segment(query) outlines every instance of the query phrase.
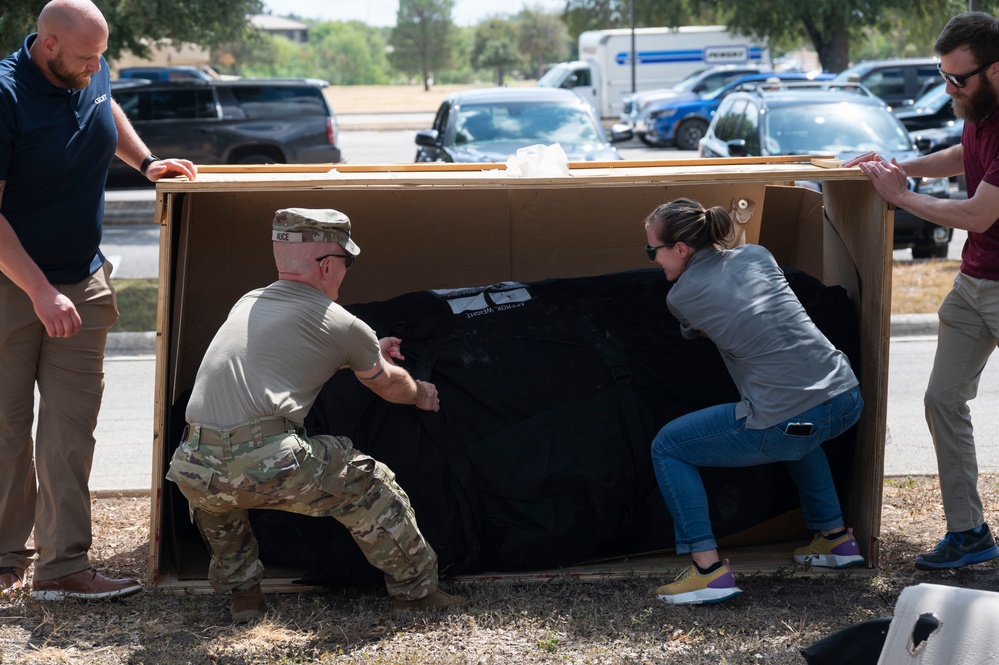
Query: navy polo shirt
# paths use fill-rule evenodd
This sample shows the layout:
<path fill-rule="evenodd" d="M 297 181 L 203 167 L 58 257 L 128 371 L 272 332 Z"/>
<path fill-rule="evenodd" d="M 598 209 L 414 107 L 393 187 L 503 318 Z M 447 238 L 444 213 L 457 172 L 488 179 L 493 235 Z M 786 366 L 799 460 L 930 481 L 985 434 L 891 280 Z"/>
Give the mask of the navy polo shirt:
<path fill-rule="evenodd" d="M 82 281 L 102 266 L 104 258 L 100 251 L 105 183 L 109 166 L 116 150 L 118 136 L 111 105 L 110 79 L 106 61 L 101 57 L 101 67 L 85 89 L 64 89 L 53 85 L 43 76 L 31 59 L 29 48 L 35 38 L 34 34 L 26 38 L 21 49 L 0 62 L 0 181 L 7 181 L 0 202 L 0 211 L 10 224 L 28 254 L 53 284 L 70 284 Z"/>

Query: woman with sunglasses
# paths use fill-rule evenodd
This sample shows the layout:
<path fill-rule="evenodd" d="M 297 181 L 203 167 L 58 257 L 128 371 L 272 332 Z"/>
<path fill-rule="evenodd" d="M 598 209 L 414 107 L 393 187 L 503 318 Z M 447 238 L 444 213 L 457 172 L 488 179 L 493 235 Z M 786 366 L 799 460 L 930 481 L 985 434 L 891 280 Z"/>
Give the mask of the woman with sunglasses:
<path fill-rule="evenodd" d="M 883 161 L 878 154 L 868 153 L 842 164 L 846 167 L 859 166 L 886 201 L 937 224 L 967 231 L 960 268 L 953 287 L 940 306 L 936 355 L 924 399 L 926 419 L 935 446 L 946 525 L 945 537 L 931 550 L 915 557 L 915 567 L 924 570 L 953 569 L 998 558 L 999 551 L 986 520 L 977 484 L 978 472 L 975 441 L 968 402 L 976 396 L 981 373 L 999 342 L 999 114 L 999 20 L 985 12 L 969 12 L 950 19 L 933 47 L 940 56 L 939 70 L 946 83 L 956 116 L 965 120 L 961 144 L 902 163 Z M 962 173 L 966 175 L 967 199 L 939 199 L 907 190 L 908 178 L 954 176 Z"/>
<path fill-rule="evenodd" d="M 699 604 L 723 601 L 741 594 L 727 561 L 720 560 L 710 523 L 707 497 L 698 467 L 742 467 L 784 461 L 797 485 L 807 528 L 817 532 L 811 544 L 794 551 L 794 561 L 807 565 L 840 568 L 864 561 L 851 530 L 845 527 L 830 468 L 820 444 L 839 435 L 858 421 L 863 405 L 858 382 L 845 355 L 834 347 L 810 320 L 769 251 L 760 245 L 727 246 L 734 226 L 727 212 L 717 206 L 706 210 L 697 201 L 681 198 L 658 207 L 645 221 L 648 257 L 662 268 L 671 285 L 666 304 L 679 322 L 682 335 L 690 340 L 702 335 L 715 343 L 741 395 L 741 402 L 713 406 L 681 416 L 665 425 L 652 442 L 653 467 L 663 496 L 674 520 L 677 554 L 690 553 L 694 563 L 671 583 L 657 588 L 658 599 L 669 604 Z"/>

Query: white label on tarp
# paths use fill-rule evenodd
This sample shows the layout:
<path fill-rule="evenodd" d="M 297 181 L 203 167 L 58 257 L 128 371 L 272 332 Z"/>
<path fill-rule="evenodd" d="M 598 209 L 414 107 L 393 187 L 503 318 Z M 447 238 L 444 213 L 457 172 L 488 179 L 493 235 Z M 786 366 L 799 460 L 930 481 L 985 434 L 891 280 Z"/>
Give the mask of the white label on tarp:
<path fill-rule="evenodd" d="M 505 282 L 485 288 L 442 290 L 432 291 L 437 295 L 445 299 L 454 314 L 464 314 L 468 316 L 478 316 L 495 311 L 501 311 L 521 306 L 533 298 L 526 286 L 520 283 L 512 282 Z"/>

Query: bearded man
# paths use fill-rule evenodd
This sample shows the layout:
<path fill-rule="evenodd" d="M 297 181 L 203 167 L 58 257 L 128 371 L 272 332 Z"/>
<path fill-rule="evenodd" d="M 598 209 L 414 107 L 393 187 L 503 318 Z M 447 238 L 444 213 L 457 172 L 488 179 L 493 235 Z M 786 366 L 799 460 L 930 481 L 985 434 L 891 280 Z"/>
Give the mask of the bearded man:
<path fill-rule="evenodd" d="M 996 86 L 999 81 L 999 20 L 984 12 L 968 12 L 950 19 L 933 47 L 941 59 L 938 67 L 957 116 L 965 120 L 961 144 L 902 163 L 888 162 L 871 152 L 844 163 L 844 167 L 859 166 L 885 200 L 937 224 L 967 231 L 961 266 L 953 287 L 939 308 L 938 343 L 932 372 L 924 399 L 926 417 L 935 448 L 947 527 L 946 535 L 933 550 L 916 557 L 915 566 L 923 570 L 953 569 L 999 557 L 999 550 L 988 527 L 977 486 L 978 470 L 969 401 L 976 396 L 980 376 L 999 339 L 999 129 Z M 966 174 L 968 199 L 939 199 L 909 191 L 906 177 L 946 177 Z"/>
<path fill-rule="evenodd" d="M 108 330 L 118 317 L 115 293 L 110 281 L 111 267 L 100 250 L 106 176 L 115 154 L 153 182 L 165 176 L 196 177 L 196 166 L 184 159 L 160 159 L 150 154 L 111 95 L 105 52 L 109 35 L 106 19 L 90 0 L 53 0 L 40 9 L 37 32 L 26 37 L 20 50 L 0 61 L 0 459 L 0 598 L 29 590 L 26 574 L 32 565 L 31 595 L 40 600 L 89 600 L 130 596 L 143 590 L 136 578 L 108 579 L 92 568 L 87 554 L 92 543 L 89 479 L 96 441 L 94 434 L 104 386 L 103 360 Z M 36 434 L 32 440 L 35 387 L 40 395 Z M 33 530 L 34 546 L 26 546 Z"/>

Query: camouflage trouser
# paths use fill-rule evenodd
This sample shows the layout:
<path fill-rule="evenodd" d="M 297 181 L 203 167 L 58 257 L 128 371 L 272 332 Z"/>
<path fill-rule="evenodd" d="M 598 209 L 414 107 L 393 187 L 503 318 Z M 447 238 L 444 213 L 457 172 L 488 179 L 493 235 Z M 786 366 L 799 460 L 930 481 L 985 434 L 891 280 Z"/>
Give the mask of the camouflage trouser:
<path fill-rule="evenodd" d="M 396 482 L 393 472 L 385 465 L 354 449 L 349 438 L 324 435 L 306 437 L 301 430 L 263 437 L 255 424 L 254 439 L 233 444 L 213 430 L 213 443 L 205 443 L 202 426 L 189 426 L 187 436 L 173 456 L 167 478 L 176 483 L 191 505 L 191 513 L 212 553 L 209 581 L 217 592 L 249 588 L 259 583 L 263 575 L 257 543 L 248 519 L 247 509 L 277 509 L 313 516 L 333 517 L 347 527 L 368 561 L 384 573 L 389 594 L 404 599 L 420 599 L 438 585 L 437 556 L 419 530 L 408 496 Z"/>

